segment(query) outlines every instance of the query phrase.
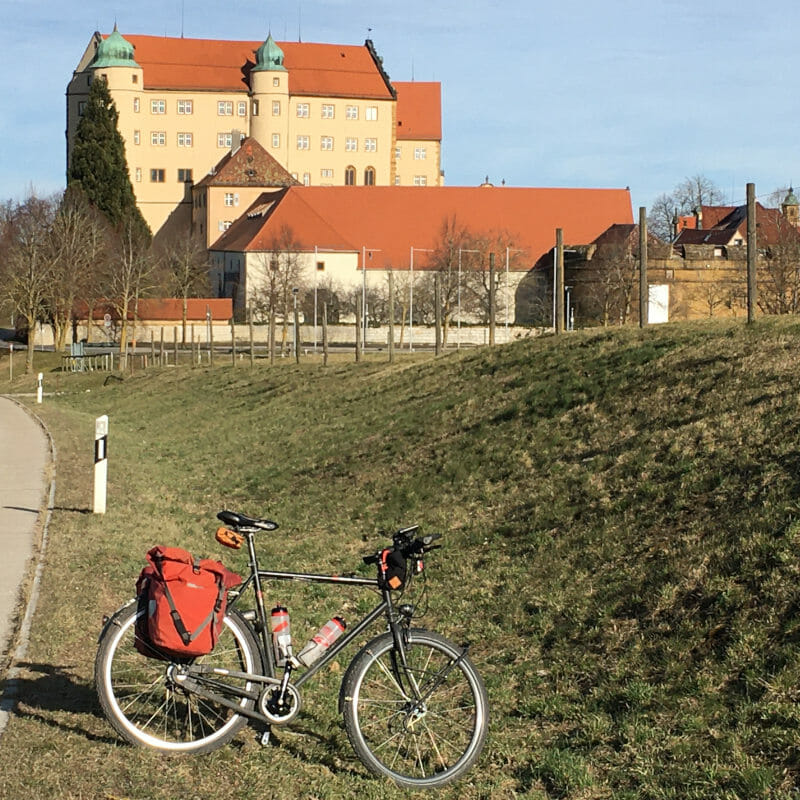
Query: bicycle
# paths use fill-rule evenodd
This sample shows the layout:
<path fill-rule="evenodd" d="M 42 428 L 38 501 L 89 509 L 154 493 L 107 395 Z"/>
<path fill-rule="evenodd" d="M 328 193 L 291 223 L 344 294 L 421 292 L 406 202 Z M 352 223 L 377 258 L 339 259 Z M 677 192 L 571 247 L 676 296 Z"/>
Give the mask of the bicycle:
<path fill-rule="evenodd" d="M 101 706 L 113 729 L 129 743 L 168 752 L 207 753 L 229 742 L 249 720 L 265 725 L 261 744 L 268 743 L 271 727 L 289 724 L 301 709 L 301 687 L 382 617 L 388 629 L 369 641 L 356 654 L 344 672 L 337 707 L 353 750 L 368 770 L 408 788 L 435 788 L 462 777 L 474 764 L 484 745 L 488 724 L 488 700 L 483 680 L 468 657 L 468 645 L 455 645 L 437 633 L 411 626 L 416 609 L 390 586 L 409 582 L 424 570 L 424 554 L 439 548 L 437 534 L 418 536 L 418 525 L 401 529 L 392 535 L 392 545 L 362 558 L 366 564 L 377 566 L 377 577 L 299 573 L 260 569 L 255 546 L 256 534 L 278 530 L 278 523 L 225 510 L 216 515 L 225 527 L 217 530 L 217 540 L 228 547 L 248 546 L 249 576 L 231 592 L 219 639 L 211 654 L 193 659 L 173 659 L 155 652 L 152 659 L 140 654 L 136 618 L 145 612 L 135 598 L 116 611 L 102 627 L 95 665 L 95 680 Z M 309 667 L 273 640 L 263 594 L 262 582 L 274 580 L 333 584 L 368 588 L 381 593 L 378 605 L 332 643 Z M 248 589 L 252 589 L 253 607 L 239 610 Z M 404 580 L 389 578 L 391 572 L 403 574 Z"/>

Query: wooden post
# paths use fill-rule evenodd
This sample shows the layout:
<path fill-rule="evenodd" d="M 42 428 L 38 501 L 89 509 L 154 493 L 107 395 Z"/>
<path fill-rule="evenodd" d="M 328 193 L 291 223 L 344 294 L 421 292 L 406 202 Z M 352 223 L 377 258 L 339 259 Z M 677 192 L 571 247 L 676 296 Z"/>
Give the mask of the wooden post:
<path fill-rule="evenodd" d="M 293 318 L 294 328 L 295 361 L 298 365 L 300 362 L 300 350 L 301 344 L 299 335 L 300 331 L 299 322 L 299 314 L 297 306 L 297 301 L 295 295 L 294 302 Z"/>
<path fill-rule="evenodd" d="M 323 365 L 327 367 L 328 359 L 328 338 L 327 315 L 327 303 L 323 303 L 323 323 L 322 327 L 323 347 Z"/>
<path fill-rule="evenodd" d="M 251 312 L 249 323 L 249 327 L 250 363 L 251 369 L 254 365 L 254 326 Z"/>
<path fill-rule="evenodd" d="M 160 331 L 160 337 L 159 356 L 160 366 L 164 367 L 165 363 L 165 359 L 164 336 L 164 327 L 162 324 Z"/>
<path fill-rule="evenodd" d="M 150 351 L 151 361 L 154 366 L 156 364 L 155 351 L 155 342 L 154 333 L 151 327 L 150 334 L 150 345 L 151 343 Z"/>
<path fill-rule="evenodd" d="M 362 350 L 361 341 L 361 331 L 362 309 L 362 301 L 361 294 L 358 294 L 356 298 L 355 342 L 355 361 L 360 363 Z"/>
<path fill-rule="evenodd" d="M 747 323 L 754 323 L 756 314 L 757 292 L 757 258 L 758 250 L 756 220 L 755 191 L 755 183 L 747 183 L 746 188 L 747 211 Z"/>
<path fill-rule="evenodd" d="M 209 325 L 209 365 L 213 367 L 214 359 L 214 338 L 213 319 L 211 319 Z"/>
<path fill-rule="evenodd" d="M 555 333 L 560 335 L 564 330 L 564 261 L 563 230 L 560 228 L 556 228 L 556 264 L 554 286 L 555 328 Z"/>
<path fill-rule="evenodd" d="M 489 345 L 494 347 L 495 341 L 495 288 L 495 254 L 490 252 L 489 257 Z"/>
<path fill-rule="evenodd" d="M 173 327 L 173 340 L 174 362 L 175 366 L 178 366 L 178 327 Z"/>
<path fill-rule="evenodd" d="M 195 339 L 195 333 L 194 326 L 193 323 L 190 327 L 191 347 L 191 354 L 192 368 L 195 368 L 198 364 L 199 360 L 197 352 L 198 348 Z"/>
<path fill-rule="evenodd" d="M 235 326 L 234 319 L 232 316 L 230 320 L 231 336 L 231 343 L 232 365 L 234 368 L 236 365 L 236 355 L 235 332 Z"/>
<path fill-rule="evenodd" d="M 435 355 L 440 355 L 442 338 L 441 331 L 441 276 L 439 272 L 436 272 L 434 278 L 434 291 L 435 313 Z M 493 260 L 493 253 L 491 257 Z"/>
<path fill-rule="evenodd" d="M 269 360 L 270 366 L 274 365 L 275 357 L 275 319 L 274 310 L 270 307 L 268 327 L 269 325 L 268 336 Z"/>
<path fill-rule="evenodd" d="M 388 275 L 389 287 L 389 326 L 388 341 L 389 363 L 394 363 L 395 358 L 394 341 L 394 287 L 393 272 L 390 268 Z"/>
<path fill-rule="evenodd" d="M 648 324 L 648 304 L 649 300 L 647 268 L 647 220 L 645 207 L 639 207 L 639 270 L 640 274 L 639 287 L 639 327 L 644 329 Z"/>

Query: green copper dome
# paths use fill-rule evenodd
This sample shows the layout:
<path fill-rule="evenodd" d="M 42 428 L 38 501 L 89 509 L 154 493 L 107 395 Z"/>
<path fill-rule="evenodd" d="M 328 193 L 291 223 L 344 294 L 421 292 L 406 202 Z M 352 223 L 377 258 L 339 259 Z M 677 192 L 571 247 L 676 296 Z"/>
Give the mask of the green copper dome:
<path fill-rule="evenodd" d="M 273 39 L 270 32 L 266 41 L 260 46 L 256 52 L 256 64 L 251 71 L 286 71 L 284 64 L 284 53 Z"/>
<path fill-rule="evenodd" d="M 115 67 L 119 66 L 140 68 L 134 59 L 134 48 L 119 32 L 115 24 L 113 32 L 99 44 L 91 68 Z"/>
<path fill-rule="evenodd" d="M 792 205 L 796 206 L 800 205 L 800 203 L 794 193 L 792 187 L 790 187 L 789 192 L 783 202 L 783 205 Z"/>

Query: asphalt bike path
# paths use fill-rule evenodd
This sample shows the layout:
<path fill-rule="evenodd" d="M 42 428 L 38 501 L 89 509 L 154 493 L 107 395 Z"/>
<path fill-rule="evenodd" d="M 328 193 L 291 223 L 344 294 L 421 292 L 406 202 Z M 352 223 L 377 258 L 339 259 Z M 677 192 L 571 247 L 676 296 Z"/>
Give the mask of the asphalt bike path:
<path fill-rule="evenodd" d="M 48 435 L 36 418 L 10 398 L 0 396 L 0 557 L 3 563 L 0 576 L 0 665 L 8 665 L 10 659 L 18 660 L 26 651 L 28 630 L 37 594 L 43 549 L 46 539 L 46 525 L 53 498 L 53 449 Z M 5 727 L 8 712 L 13 704 L 16 667 L 12 666 L 5 677 L 5 689 L 0 706 L 0 735 Z M 29 579 L 33 574 L 34 580 L 28 593 Z M 39 556 L 37 564 L 32 560 L 35 555 Z"/>

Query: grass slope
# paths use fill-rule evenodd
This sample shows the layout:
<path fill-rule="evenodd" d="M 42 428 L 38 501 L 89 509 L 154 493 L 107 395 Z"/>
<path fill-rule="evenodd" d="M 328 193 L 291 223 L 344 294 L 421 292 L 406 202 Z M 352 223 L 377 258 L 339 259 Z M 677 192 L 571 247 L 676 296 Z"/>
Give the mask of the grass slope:
<path fill-rule="evenodd" d="M 245 570 L 243 556 L 220 550 L 212 538 L 215 511 L 224 506 L 277 518 L 282 530 L 262 540 L 264 563 L 275 568 L 349 570 L 381 540 L 376 531 L 414 522 L 445 533 L 446 547 L 430 560 L 425 625 L 472 644 L 472 657 L 484 675 L 492 704 L 492 727 L 485 754 L 465 782 L 440 794 L 444 797 L 625 798 L 791 798 L 800 790 L 800 581 L 800 526 L 800 325 L 787 319 L 745 324 L 670 326 L 542 339 L 391 367 L 377 363 L 155 371 L 103 386 L 103 375 L 61 378 L 61 394 L 41 408 L 59 448 L 59 484 L 45 582 L 18 713 L 0 743 L 0 797 L 392 798 L 406 795 L 368 776 L 351 753 L 334 707 L 344 661 L 306 689 L 302 716 L 265 751 L 248 735 L 207 758 L 169 759 L 119 744 L 100 715 L 91 685 L 91 665 L 100 618 L 130 595 L 146 549 L 157 542 L 185 546 Z M 320 588 L 280 586 L 268 598 L 288 604 L 298 640 L 335 612 L 354 618 L 373 598 Z M 104 412 L 111 416 L 109 514 L 89 516 L 92 420 Z"/>

